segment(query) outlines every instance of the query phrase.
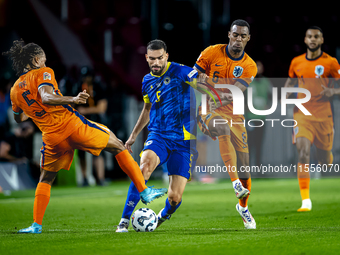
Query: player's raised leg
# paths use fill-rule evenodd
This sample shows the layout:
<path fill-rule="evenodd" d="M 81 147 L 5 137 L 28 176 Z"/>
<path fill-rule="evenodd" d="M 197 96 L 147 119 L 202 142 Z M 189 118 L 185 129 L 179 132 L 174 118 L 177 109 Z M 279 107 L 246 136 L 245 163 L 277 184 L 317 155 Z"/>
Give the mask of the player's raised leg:
<path fill-rule="evenodd" d="M 298 163 L 297 176 L 299 184 L 300 192 L 302 200 L 302 205 L 298 210 L 298 212 L 310 211 L 312 208 L 312 204 L 310 198 L 310 176 L 309 171 L 310 153 L 311 143 L 307 138 L 303 137 L 298 137 L 296 140 L 296 145 L 298 153 Z"/>
<path fill-rule="evenodd" d="M 129 221 L 134 210 L 140 200 L 140 196 L 138 191 L 136 187 L 132 181 L 131 183 L 128 192 L 121 219 L 117 227 L 116 232 L 128 232 Z M 154 151 L 148 149 L 143 151 L 140 163 L 140 168 L 145 179 L 145 184 L 150 177 L 152 173 L 160 163 L 160 159 Z"/>
<path fill-rule="evenodd" d="M 155 199 L 160 197 L 167 193 L 167 189 L 163 188 L 159 189 L 148 188 L 145 183 L 143 175 L 136 161 L 132 157 L 129 152 L 124 146 L 121 140 L 120 140 L 110 131 L 110 137 L 107 145 L 105 150 L 110 152 L 115 155 L 117 161 L 121 168 L 130 178 L 135 185 L 140 195 L 140 199 L 141 199 L 143 203 L 147 204 Z"/>
<path fill-rule="evenodd" d="M 52 172 L 41 169 L 41 173 L 40 177 L 39 182 L 36 189 L 35 196 L 33 214 L 33 223 L 30 227 L 23 229 L 19 230 L 18 233 L 25 233 L 40 234 L 42 231 L 42 223 L 45 212 L 46 209 L 50 199 L 50 193 L 52 184 L 55 179 L 57 172 Z"/>

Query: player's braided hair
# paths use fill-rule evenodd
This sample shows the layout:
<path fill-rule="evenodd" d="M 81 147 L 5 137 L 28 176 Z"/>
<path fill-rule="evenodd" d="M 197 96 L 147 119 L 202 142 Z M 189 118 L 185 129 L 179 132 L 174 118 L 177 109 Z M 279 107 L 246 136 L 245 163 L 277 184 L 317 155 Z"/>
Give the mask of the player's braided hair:
<path fill-rule="evenodd" d="M 30 69 L 37 69 L 38 67 L 33 64 L 33 59 L 37 56 L 44 53 L 43 49 L 38 45 L 33 43 L 31 43 L 24 45 L 24 41 L 21 39 L 22 40 L 17 40 L 13 42 L 13 45 L 8 52 L 3 52 L 2 55 L 9 56 L 9 57 L 13 62 L 12 66 L 14 70 L 15 70 L 17 75 L 19 75 L 24 72 L 24 70 L 28 65 Z"/>

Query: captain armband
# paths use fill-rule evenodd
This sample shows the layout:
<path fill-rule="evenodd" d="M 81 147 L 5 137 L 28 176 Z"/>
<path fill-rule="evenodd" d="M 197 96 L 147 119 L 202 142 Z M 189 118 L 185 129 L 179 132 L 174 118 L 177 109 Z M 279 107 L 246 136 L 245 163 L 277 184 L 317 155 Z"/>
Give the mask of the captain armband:
<path fill-rule="evenodd" d="M 148 95 L 144 95 L 143 98 L 144 102 L 146 103 L 150 103 L 150 99 L 149 99 Z"/>

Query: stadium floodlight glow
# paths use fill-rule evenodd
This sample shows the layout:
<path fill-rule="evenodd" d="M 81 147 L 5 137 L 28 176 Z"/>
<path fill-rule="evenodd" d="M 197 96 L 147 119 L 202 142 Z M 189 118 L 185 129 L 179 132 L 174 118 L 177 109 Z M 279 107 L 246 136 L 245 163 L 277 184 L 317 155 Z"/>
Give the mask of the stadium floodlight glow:
<path fill-rule="evenodd" d="M 308 90 L 303 88 L 288 87 L 286 88 L 281 88 L 281 115 L 286 115 L 286 108 L 288 104 L 292 104 L 299 108 L 304 115 L 312 115 L 302 104 L 307 102 L 311 99 L 311 94 Z M 244 115 L 244 95 L 241 89 L 236 86 L 228 84 L 215 84 L 214 88 L 216 89 L 223 88 L 228 89 L 232 95 L 233 99 L 233 115 Z M 252 93 L 252 89 L 250 86 L 247 90 L 248 99 L 247 101 L 249 110 L 254 114 L 264 116 L 272 114 L 276 110 L 278 102 L 277 88 L 273 88 L 272 93 L 272 105 L 270 109 L 264 110 L 258 110 L 254 108 L 253 103 Z M 302 93 L 307 96 L 303 98 L 298 98 L 292 99 L 286 98 L 288 93 Z M 202 93 L 202 115 L 206 115 L 207 103 Z M 225 97 L 226 93 L 222 93 L 222 97 Z"/>

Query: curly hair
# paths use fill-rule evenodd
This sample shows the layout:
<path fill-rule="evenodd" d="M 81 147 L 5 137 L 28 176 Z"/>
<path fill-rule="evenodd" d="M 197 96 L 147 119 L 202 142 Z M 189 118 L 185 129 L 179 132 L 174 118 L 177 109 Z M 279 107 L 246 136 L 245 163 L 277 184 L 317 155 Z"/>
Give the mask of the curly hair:
<path fill-rule="evenodd" d="M 33 43 L 31 43 L 24 45 L 24 41 L 21 39 L 22 40 L 17 40 L 13 42 L 13 45 L 8 52 L 3 52 L 2 55 L 9 56 L 9 57 L 13 62 L 12 66 L 14 70 L 15 70 L 17 75 L 19 75 L 24 72 L 24 70 L 28 65 L 30 69 L 37 69 L 38 67 L 33 64 L 33 59 L 38 56 L 44 53 L 43 49 L 38 45 Z"/>

